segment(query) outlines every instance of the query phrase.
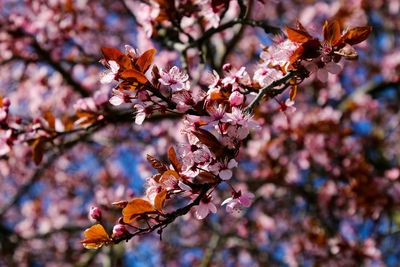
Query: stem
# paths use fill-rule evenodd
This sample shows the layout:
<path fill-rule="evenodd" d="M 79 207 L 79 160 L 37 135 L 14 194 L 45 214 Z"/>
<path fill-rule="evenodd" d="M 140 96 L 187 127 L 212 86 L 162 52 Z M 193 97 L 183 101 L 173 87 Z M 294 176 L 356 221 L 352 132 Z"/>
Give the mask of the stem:
<path fill-rule="evenodd" d="M 297 71 L 289 71 L 286 75 L 281 78 L 277 80 L 276 80 L 267 86 L 261 89 L 255 99 L 248 105 L 244 111 L 246 113 L 251 113 L 256 105 L 259 103 L 265 94 L 270 94 L 272 89 L 273 90 L 277 90 L 273 88 L 283 84 L 284 84 L 292 78 L 297 74 L 298 74 Z M 281 93 L 281 89 L 277 92 Z"/>

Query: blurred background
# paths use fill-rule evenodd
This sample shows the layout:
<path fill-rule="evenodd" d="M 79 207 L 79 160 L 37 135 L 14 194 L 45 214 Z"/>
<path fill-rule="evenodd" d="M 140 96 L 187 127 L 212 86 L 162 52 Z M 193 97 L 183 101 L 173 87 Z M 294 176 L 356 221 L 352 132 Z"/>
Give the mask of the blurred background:
<path fill-rule="evenodd" d="M 67 125 L 66 117 L 74 115 L 79 108 L 115 115 L 115 119 L 102 126 L 61 138 L 37 166 L 32 161 L 31 144 L 17 140 L 9 147 L 4 126 L 0 127 L 0 150 L 11 150 L 0 157 L 0 266 L 400 266 L 400 260 L 400 141 L 399 121 L 400 73 L 400 0 L 297 1 L 293 0 L 273 1 L 143 1 L 129 0 L 107 1 L 76 0 L 2 0 L 0 4 L 0 96 L 11 100 L 10 113 L 13 123 L 29 125 L 39 122 L 47 111 L 51 111 L 58 125 Z M 118 108 L 100 106 L 111 94 L 112 85 L 100 85 L 100 73 L 105 69 L 100 63 L 102 46 L 111 46 L 123 50 L 126 43 L 143 52 L 152 47 L 157 48 L 154 64 L 166 68 L 176 65 L 186 68 L 191 76 L 193 89 L 206 87 L 209 72 L 228 62 L 238 68 L 244 65 L 251 75 L 258 63 L 263 48 L 272 44 L 273 35 L 265 33 L 269 24 L 283 29 L 299 20 L 315 36 L 320 37 L 324 19 L 337 18 L 344 28 L 371 25 L 374 29 L 368 40 L 356 46 L 359 56 L 357 61 L 339 62 L 344 68 L 339 75 L 330 75 L 327 83 L 322 83 L 312 76 L 300 85 L 296 101 L 296 112 L 286 117 L 275 101 L 264 102 L 254 115 L 263 126 L 261 131 L 253 133 L 241 151 L 239 165 L 234 174 L 234 186 L 256 193 L 254 205 L 236 216 L 229 215 L 223 208 L 205 220 L 199 222 L 189 213 L 165 229 L 162 242 L 156 234 L 136 237 L 128 242 L 94 251 L 84 249 L 80 242 L 83 230 L 91 224 L 87 214 L 91 206 L 100 206 L 110 221 L 116 216 L 109 209 L 112 202 L 142 195 L 145 178 L 153 174 L 144 156 L 150 154 L 165 160 L 168 147 L 185 141 L 178 131 L 184 127 L 179 118 L 157 117 L 148 120 L 141 126 L 134 125 L 129 105 Z M 217 27 L 236 18 L 240 12 L 240 2 L 248 7 L 248 18 L 260 22 L 261 27 L 235 25 L 211 36 L 208 42 L 188 50 L 185 59 L 176 50 L 177 46 L 201 37 L 215 22 Z M 218 203 L 230 195 L 228 189 L 215 194 Z"/>

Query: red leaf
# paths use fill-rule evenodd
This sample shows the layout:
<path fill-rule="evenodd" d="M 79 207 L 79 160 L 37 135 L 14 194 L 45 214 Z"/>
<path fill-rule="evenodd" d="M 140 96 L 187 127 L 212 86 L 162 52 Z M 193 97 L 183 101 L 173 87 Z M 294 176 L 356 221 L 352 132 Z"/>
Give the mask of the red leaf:
<path fill-rule="evenodd" d="M 92 226 L 84 231 L 84 235 L 85 239 L 81 241 L 81 242 L 85 248 L 90 249 L 97 249 L 111 242 L 111 240 L 108 234 L 104 228 L 101 224 L 97 224 Z"/>
<path fill-rule="evenodd" d="M 291 27 L 286 26 L 287 36 L 288 34 L 288 39 L 294 42 L 303 43 L 307 42 L 308 41 L 313 38 L 311 35 L 304 31 L 291 28 Z"/>
<path fill-rule="evenodd" d="M 207 172 L 200 172 L 195 178 L 194 176 L 193 182 L 196 184 L 210 184 L 217 183 L 218 181 L 218 180 L 214 174 Z"/>
<path fill-rule="evenodd" d="M 153 48 L 146 51 L 140 56 L 136 62 L 137 67 L 140 72 L 145 73 L 151 65 L 155 54 L 156 53 L 156 49 Z"/>
<path fill-rule="evenodd" d="M 328 43 L 332 45 L 336 45 L 339 41 L 341 39 L 341 35 L 340 24 L 335 20 L 329 22 L 327 21 L 325 21 L 323 28 L 324 40 L 328 42 Z"/>
<path fill-rule="evenodd" d="M 148 81 L 146 77 L 141 73 L 138 71 L 131 69 L 127 70 L 126 70 L 121 73 L 120 76 L 123 79 L 132 79 L 137 81 L 140 83 L 144 84 Z"/>
<path fill-rule="evenodd" d="M 298 85 L 296 84 L 292 86 L 290 93 L 290 99 L 292 102 L 295 98 L 297 93 Z"/>
<path fill-rule="evenodd" d="M 137 198 L 135 198 L 128 203 L 122 211 L 123 216 L 123 220 L 125 223 L 129 223 L 133 221 L 134 221 L 135 217 L 142 214 L 150 212 L 154 212 L 155 210 L 152 204 L 148 201 L 143 199 Z"/>
<path fill-rule="evenodd" d="M 47 122 L 50 129 L 55 130 L 55 118 L 53 114 L 49 111 L 45 112 L 43 116 L 44 118 Z"/>
<path fill-rule="evenodd" d="M 118 58 L 125 55 L 122 52 L 115 48 L 109 47 L 102 47 L 101 50 L 105 59 L 108 61 L 111 60 L 117 61 Z"/>
<path fill-rule="evenodd" d="M 368 38 L 368 37 L 372 30 L 372 27 L 370 26 L 367 26 L 363 27 L 358 27 L 348 30 L 342 38 L 343 42 L 348 43 L 346 44 L 354 45 L 360 43 Z"/>
<path fill-rule="evenodd" d="M 157 194 L 154 200 L 154 205 L 155 209 L 160 210 L 162 210 L 163 209 L 167 194 L 167 190 L 163 189 L 162 191 Z"/>
<path fill-rule="evenodd" d="M 147 161 L 151 164 L 154 169 L 155 169 L 161 174 L 168 170 L 168 166 L 159 160 L 154 157 L 150 155 L 147 155 L 146 157 Z"/>
<path fill-rule="evenodd" d="M 32 158 L 36 165 L 39 165 L 41 162 L 42 161 L 45 150 L 45 141 L 42 139 L 44 138 L 37 138 L 32 144 L 33 153 L 32 154 Z"/>
<path fill-rule="evenodd" d="M 219 158 L 223 156 L 225 151 L 224 147 L 213 134 L 203 129 L 199 128 L 191 132 L 199 139 L 199 141 L 205 145 L 215 154 L 217 158 Z"/>
<path fill-rule="evenodd" d="M 171 146 L 168 151 L 168 157 L 175 170 L 178 172 L 180 172 L 182 168 L 182 164 L 181 163 L 178 159 L 175 151 L 173 147 Z"/>

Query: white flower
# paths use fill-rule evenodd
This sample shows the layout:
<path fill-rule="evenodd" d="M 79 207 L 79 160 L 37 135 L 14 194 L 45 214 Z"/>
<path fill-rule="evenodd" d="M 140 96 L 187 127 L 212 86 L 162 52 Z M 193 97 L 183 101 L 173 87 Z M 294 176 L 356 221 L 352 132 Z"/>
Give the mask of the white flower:
<path fill-rule="evenodd" d="M 111 60 L 107 62 L 109 63 L 108 64 L 110 68 L 111 69 L 106 71 L 101 74 L 101 78 L 100 82 L 103 84 L 111 83 L 114 79 L 118 72 L 120 68 L 120 67 L 116 61 Z"/>

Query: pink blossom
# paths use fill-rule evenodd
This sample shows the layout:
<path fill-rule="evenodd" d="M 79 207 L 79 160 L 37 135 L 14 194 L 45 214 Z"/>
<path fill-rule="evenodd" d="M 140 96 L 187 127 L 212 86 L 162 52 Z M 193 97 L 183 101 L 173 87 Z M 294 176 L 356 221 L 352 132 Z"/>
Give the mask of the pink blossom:
<path fill-rule="evenodd" d="M 176 103 L 177 104 L 176 109 L 181 112 L 183 113 L 192 108 L 193 105 L 195 105 L 195 101 L 194 101 L 192 96 L 188 90 L 180 90 L 172 95 L 172 101 Z"/>
<path fill-rule="evenodd" d="M 244 95 L 237 91 L 236 91 L 232 92 L 232 93 L 229 98 L 229 101 L 232 106 L 238 106 L 242 105 L 242 104 L 244 100 Z"/>
<path fill-rule="evenodd" d="M 263 68 L 259 68 L 255 73 L 253 79 L 260 84 L 260 86 L 264 87 L 269 85 L 273 82 L 283 77 L 283 76 L 282 72 L 277 70 L 273 68 L 261 67 Z"/>
<path fill-rule="evenodd" d="M 133 59 L 137 59 L 138 58 L 140 54 L 139 54 L 138 50 L 129 45 L 125 45 L 125 50 L 128 55 Z"/>
<path fill-rule="evenodd" d="M 246 84 L 248 83 L 250 79 L 245 67 L 242 67 L 238 70 L 229 68 L 225 64 L 224 69 L 226 69 L 229 75 L 222 79 L 222 81 L 221 81 L 224 86 L 236 84 L 234 83 L 241 83 Z"/>
<path fill-rule="evenodd" d="M 175 92 L 183 89 L 187 89 L 187 83 L 186 83 L 188 79 L 189 78 L 187 74 L 179 70 L 178 66 L 174 66 L 167 72 L 163 71 L 165 70 L 160 70 L 160 74 L 161 78 L 159 78 L 159 82 L 164 85 L 166 86 L 170 86 L 170 87 L 174 93 Z"/>
<path fill-rule="evenodd" d="M 254 194 L 247 192 L 242 194 L 241 191 L 239 191 L 234 193 L 233 192 L 233 196 L 223 201 L 221 205 L 227 205 L 226 208 L 227 212 L 231 213 L 235 211 L 240 211 L 242 207 L 249 207 L 251 204 L 254 197 Z"/>
<path fill-rule="evenodd" d="M 275 44 L 269 47 L 268 47 L 267 51 L 262 52 L 260 56 L 262 60 L 264 60 L 265 67 L 266 66 L 278 66 L 282 67 L 287 68 L 289 61 L 290 63 L 290 58 L 293 53 L 300 45 L 300 44 L 291 41 L 287 39 L 284 42 L 281 37 L 280 37 Z"/>
<path fill-rule="evenodd" d="M 5 155 L 11 151 L 11 147 L 10 142 L 12 134 L 12 130 L 8 130 L 4 131 L 5 130 L 0 130 L 0 156 L 1 156 Z"/>
<path fill-rule="evenodd" d="M 244 114 L 242 110 L 236 107 L 233 107 L 231 113 L 225 113 L 224 116 L 221 121 L 229 123 L 233 125 L 239 125 L 245 128 L 251 129 L 255 129 L 259 127 L 257 123 L 252 120 L 252 116 L 249 114 Z"/>
<path fill-rule="evenodd" d="M 146 115 L 145 107 L 144 106 L 140 104 L 136 104 L 134 107 L 136 108 L 135 117 L 135 124 L 139 125 L 143 125 L 142 124 L 145 119 Z"/>
<path fill-rule="evenodd" d="M 228 161 L 226 160 L 222 162 L 218 162 L 214 164 L 209 166 L 209 170 L 219 175 L 219 177 L 223 180 L 228 180 L 232 178 L 232 169 L 238 166 L 238 164 L 236 160 L 234 159 L 232 159 Z"/>
<path fill-rule="evenodd" d="M 119 71 L 120 67 L 116 61 L 110 60 L 109 62 L 108 60 L 108 65 L 110 68 L 110 70 L 108 70 L 102 73 L 100 82 L 103 84 L 111 83 L 115 78 Z"/>
<path fill-rule="evenodd" d="M 341 70 L 341 66 L 338 64 L 333 62 L 329 62 L 323 65 L 323 67 L 318 67 L 318 63 L 312 62 L 310 62 L 305 65 L 305 66 L 307 70 L 311 73 L 317 72 L 317 78 L 322 82 L 326 82 L 328 79 L 328 73 L 335 74 L 339 74 Z"/>
<path fill-rule="evenodd" d="M 217 209 L 214 203 L 212 202 L 210 197 L 206 197 L 201 200 L 199 205 L 196 207 L 195 216 L 197 219 L 201 220 L 205 218 L 210 212 L 215 213 L 217 212 Z"/>

